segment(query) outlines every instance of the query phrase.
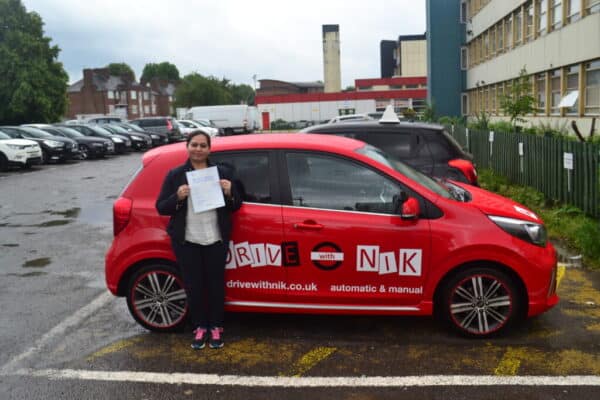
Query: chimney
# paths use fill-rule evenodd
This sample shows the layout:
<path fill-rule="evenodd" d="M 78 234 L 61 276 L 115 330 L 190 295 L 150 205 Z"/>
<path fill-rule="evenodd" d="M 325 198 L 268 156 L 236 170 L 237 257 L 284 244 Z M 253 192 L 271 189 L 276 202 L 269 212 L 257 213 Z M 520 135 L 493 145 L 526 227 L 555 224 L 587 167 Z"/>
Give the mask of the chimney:
<path fill-rule="evenodd" d="M 94 70 L 92 69 L 84 69 L 83 72 L 84 79 L 83 86 L 86 87 L 92 87 L 93 85 L 93 78 Z"/>
<path fill-rule="evenodd" d="M 323 43 L 324 80 L 324 90 L 326 93 L 333 92 L 341 92 L 340 42 L 339 37 L 339 25 L 322 25 Z"/>

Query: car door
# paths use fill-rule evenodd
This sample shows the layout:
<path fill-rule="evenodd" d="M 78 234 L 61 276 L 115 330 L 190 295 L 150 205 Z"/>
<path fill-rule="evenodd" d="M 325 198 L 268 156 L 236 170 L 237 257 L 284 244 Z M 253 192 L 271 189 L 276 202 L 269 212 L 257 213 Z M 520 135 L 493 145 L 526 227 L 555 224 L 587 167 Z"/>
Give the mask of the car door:
<path fill-rule="evenodd" d="M 345 310 L 381 310 L 385 306 L 404 306 L 419 303 L 430 261 L 430 227 L 427 219 L 404 220 L 393 212 L 393 198 L 402 190 L 409 191 L 396 180 L 366 165 L 353 160 L 323 153 L 290 151 L 282 155 L 290 198 L 283 207 L 283 224 L 284 240 L 298 249 L 298 266 L 287 269 L 288 298 L 293 302 L 303 304 L 307 308 L 326 308 Z"/>
<path fill-rule="evenodd" d="M 245 151 L 243 152 L 216 152 L 211 155 L 211 160 L 233 170 L 237 185 L 242 195 L 243 205 L 234 215 L 232 235 L 226 261 L 226 302 L 230 305 L 247 306 L 255 302 L 281 301 L 285 294 L 285 269 L 289 262 L 289 253 L 282 239 L 282 219 L 278 180 L 278 170 L 274 166 L 273 155 L 267 151 Z"/>

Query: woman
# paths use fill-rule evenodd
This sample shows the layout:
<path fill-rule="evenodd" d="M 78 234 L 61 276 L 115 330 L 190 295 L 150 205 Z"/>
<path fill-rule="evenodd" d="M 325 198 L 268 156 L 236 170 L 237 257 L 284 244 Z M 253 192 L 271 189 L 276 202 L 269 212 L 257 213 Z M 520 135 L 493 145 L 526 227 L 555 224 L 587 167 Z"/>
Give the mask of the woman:
<path fill-rule="evenodd" d="M 209 159 L 211 143 L 210 136 L 202 131 L 193 131 L 187 139 L 188 160 L 183 164 L 169 171 L 163 183 L 156 205 L 159 214 L 171 216 L 167 229 L 176 258 L 182 274 L 187 295 L 191 322 L 195 328 L 195 335 L 191 347 L 195 349 L 203 349 L 207 342 L 211 348 L 223 348 L 222 332 L 224 313 L 224 280 L 225 262 L 231 230 L 231 213 L 240 208 L 241 202 L 231 171 L 221 166 L 217 166 L 226 206 L 204 212 L 194 213 L 190 193 L 190 188 L 187 183 L 186 172 L 214 166 Z"/>

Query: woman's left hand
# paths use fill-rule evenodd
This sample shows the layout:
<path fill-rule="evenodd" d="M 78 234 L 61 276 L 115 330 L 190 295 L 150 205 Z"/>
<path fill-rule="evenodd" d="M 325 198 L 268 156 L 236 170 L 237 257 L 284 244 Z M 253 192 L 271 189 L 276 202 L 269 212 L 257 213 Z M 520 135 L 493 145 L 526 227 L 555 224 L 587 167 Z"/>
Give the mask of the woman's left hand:
<path fill-rule="evenodd" d="M 226 196 L 231 196 L 231 181 L 225 179 L 221 179 L 220 182 L 223 192 Z"/>

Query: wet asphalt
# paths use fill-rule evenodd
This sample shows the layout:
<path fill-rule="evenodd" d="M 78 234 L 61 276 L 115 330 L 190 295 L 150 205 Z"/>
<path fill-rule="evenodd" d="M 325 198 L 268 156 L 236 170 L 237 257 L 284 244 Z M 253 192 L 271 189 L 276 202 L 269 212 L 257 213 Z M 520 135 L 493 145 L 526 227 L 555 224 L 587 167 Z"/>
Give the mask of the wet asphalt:
<path fill-rule="evenodd" d="M 567 268 L 558 290 L 562 300 L 555 309 L 525 322 L 505 336 L 487 340 L 471 340 L 455 336 L 430 318 L 326 316 L 228 313 L 224 349 L 192 351 L 189 347 L 191 333 L 153 334 L 142 329 L 130 317 L 124 299 L 107 296 L 104 281 L 104 255 L 112 240 L 112 203 L 141 164 L 140 152 L 106 159 L 36 167 L 29 171 L 0 172 L 0 399 L 206 399 L 215 398 L 246 399 L 289 398 L 395 399 L 400 398 L 444 399 L 491 399 L 504 398 L 543 399 L 600 398 L 600 386 L 560 385 L 562 376 L 600 377 L 600 273 L 580 268 Z M 457 385 L 414 387 L 268 387 L 264 385 L 164 383 L 164 377 L 174 373 L 274 377 L 338 377 L 475 376 L 510 377 L 549 376 L 555 384 L 538 386 Z M 125 378 L 121 381 L 83 376 L 73 376 L 57 379 L 44 371 L 140 372 L 144 375 L 157 372 L 156 381 L 138 382 Z"/>

